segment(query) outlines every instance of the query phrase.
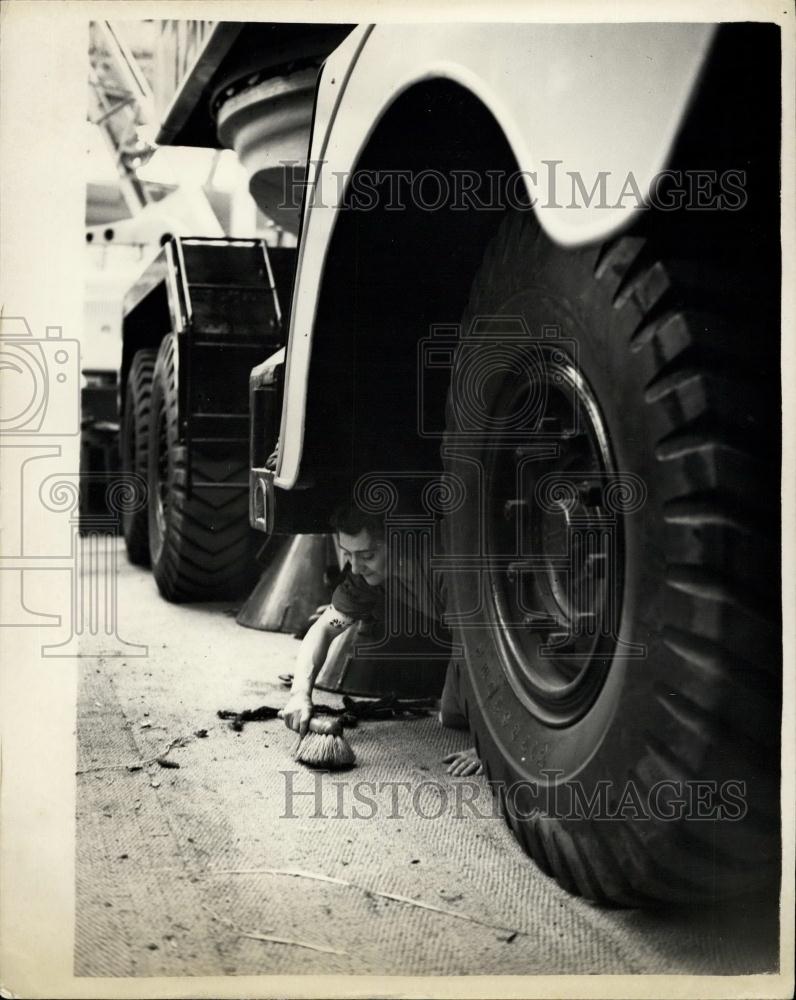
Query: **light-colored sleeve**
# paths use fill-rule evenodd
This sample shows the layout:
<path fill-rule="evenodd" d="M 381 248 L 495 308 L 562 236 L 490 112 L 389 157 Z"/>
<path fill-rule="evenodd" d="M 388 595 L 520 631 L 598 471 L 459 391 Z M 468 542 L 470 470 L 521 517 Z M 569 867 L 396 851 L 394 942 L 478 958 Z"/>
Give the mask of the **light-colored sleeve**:
<path fill-rule="evenodd" d="M 332 603 L 324 612 L 320 619 L 326 627 L 336 632 L 342 632 L 357 622 L 357 619 L 336 608 Z"/>

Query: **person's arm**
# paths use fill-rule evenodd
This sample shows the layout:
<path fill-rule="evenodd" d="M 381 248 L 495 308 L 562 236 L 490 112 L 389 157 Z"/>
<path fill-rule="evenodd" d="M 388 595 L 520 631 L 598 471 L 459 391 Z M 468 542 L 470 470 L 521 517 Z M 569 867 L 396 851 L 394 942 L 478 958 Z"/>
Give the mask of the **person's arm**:
<path fill-rule="evenodd" d="M 308 631 L 303 639 L 297 656 L 290 696 L 281 714 L 288 728 L 295 730 L 302 736 L 306 733 L 312 713 L 312 692 L 315 680 L 324 663 L 332 640 L 353 624 L 356 620 L 336 610 L 333 606 L 329 606 Z"/>

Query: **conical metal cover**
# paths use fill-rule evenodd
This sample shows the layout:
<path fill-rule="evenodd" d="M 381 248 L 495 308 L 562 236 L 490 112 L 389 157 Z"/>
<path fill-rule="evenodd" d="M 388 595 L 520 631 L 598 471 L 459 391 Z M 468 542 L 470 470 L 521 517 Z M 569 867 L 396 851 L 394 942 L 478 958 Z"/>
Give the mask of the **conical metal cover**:
<path fill-rule="evenodd" d="M 270 546 L 274 546 L 269 564 L 252 593 L 237 615 L 237 623 L 247 627 L 267 631 L 292 633 L 303 629 L 319 605 L 330 603 L 332 589 L 324 580 L 324 572 L 327 566 L 336 563 L 330 534 L 309 534 L 271 538 Z"/>

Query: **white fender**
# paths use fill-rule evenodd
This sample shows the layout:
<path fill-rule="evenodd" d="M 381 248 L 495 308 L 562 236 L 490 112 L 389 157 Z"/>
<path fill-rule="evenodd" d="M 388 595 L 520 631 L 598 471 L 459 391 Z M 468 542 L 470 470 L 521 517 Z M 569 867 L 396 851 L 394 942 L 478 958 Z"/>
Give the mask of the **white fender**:
<path fill-rule="evenodd" d="M 328 58 L 320 80 L 310 152 L 310 163 L 290 328 L 279 464 L 275 484 L 289 489 L 297 482 L 303 441 L 308 368 L 319 290 L 336 215 L 339 180 L 355 167 L 373 130 L 396 97 L 417 82 L 439 77 L 458 83 L 478 97 L 498 121 L 520 167 L 542 228 L 557 243 L 573 246 L 604 238 L 630 223 L 656 174 L 663 169 L 715 30 L 713 25 L 652 23 L 596 24 L 445 24 L 360 26 Z M 604 172 L 606 197 L 587 197 Z M 580 178 L 585 190 L 573 188 L 572 174 Z"/>

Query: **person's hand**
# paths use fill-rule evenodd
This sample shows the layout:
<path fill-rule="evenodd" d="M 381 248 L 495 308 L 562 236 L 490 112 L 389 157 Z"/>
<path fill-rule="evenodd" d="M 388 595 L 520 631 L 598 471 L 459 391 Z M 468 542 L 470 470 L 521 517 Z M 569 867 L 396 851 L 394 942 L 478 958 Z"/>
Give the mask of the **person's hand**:
<path fill-rule="evenodd" d="M 443 758 L 443 763 L 448 763 L 447 773 L 455 777 L 467 777 L 483 774 L 483 768 L 474 748 L 452 753 Z"/>
<path fill-rule="evenodd" d="M 302 693 L 292 693 L 283 709 L 278 713 L 284 720 L 287 727 L 297 732 L 302 737 L 306 734 L 313 709 L 312 699 L 309 695 Z"/>

